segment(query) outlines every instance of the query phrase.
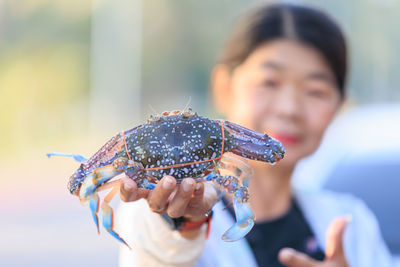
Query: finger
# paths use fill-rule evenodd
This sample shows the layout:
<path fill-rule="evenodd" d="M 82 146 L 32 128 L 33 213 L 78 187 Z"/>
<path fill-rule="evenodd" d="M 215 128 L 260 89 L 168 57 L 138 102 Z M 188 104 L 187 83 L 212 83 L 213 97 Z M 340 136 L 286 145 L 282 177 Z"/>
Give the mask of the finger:
<path fill-rule="evenodd" d="M 326 236 L 326 247 L 325 251 L 326 259 L 330 259 L 334 258 L 339 259 L 345 259 L 345 254 L 343 244 L 343 238 L 346 227 L 351 218 L 350 216 L 344 216 L 335 219 L 328 228 Z"/>
<path fill-rule="evenodd" d="M 199 204 L 203 202 L 204 186 L 204 184 L 200 182 L 195 184 L 194 192 L 193 192 L 191 201 L 189 201 L 195 205 Z"/>
<path fill-rule="evenodd" d="M 206 203 L 204 199 L 204 184 L 200 182 L 195 184 L 195 188 L 186 210 L 185 218 L 195 221 L 196 221 L 200 220 L 204 218 L 211 207 L 209 207 Z"/>
<path fill-rule="evenodd" d="M 293 249 L 289 248 L 285 248 L 281 249 L 278 255 L 278 258 L 281 263 L 288 267 L 313 267 L 317 265 L 317 261 L 316 261 L 305 254 L 299 252 Z"/>
<path fill-rule="evenodd" d="M 167 211 L 168 215 L 173 218 L 175 218 L 183 216 L 186 210 L 188 204 L 192 197 L 195 187 L 195 183 L 194 179 L 190 178 L 185 178 L 180 185 L 175 195 L 171 200 L 168 206 Z"/>
<path fill-rule="evenodd" d="M 204 200 L 206 201 L 206 205 L 210 208 L 218 201 L 220 200 L 220 193 L 218 189 L 213 182 L 204 182 Z"/>
<path fill-rule="evenodd" d="M 150 209 L 154 212 L 160 213 L 164 213 L 167 205 L 168 196 L 169 197 L 176 186 L 176 180 L 171 176 L 164 176 L 157 185 L 152 191 L 149 195 L 147 199 Z"/>
<path fill-rule="evenodd" d="M 187 210 L 187 214 L 185 214 L 185 217 L 191 220 L 196 221 L 202 220 L 210 210 L 216 201 L 218 201 L 218 194 L 214 186 L 211 182 L 201 182 L 196 184 L 195 190 L 193 194 L 193 198 L 189 202 Z"/>
<path fill-rule="evenodd" d="M 138 188 L 137 187 L 136 183 L 131 179 L 127 177 L 123 177 L 121 180 L 120 195 L 121 199 L 125 202 L 134 201 L 136 197 Z"/>
<path fill-rule="evenodd" d="M 148 194 L 149 190 L 144 189 L 140 189 L 138 188 L 136 183 L 131 179 L 127 177 L 123 177 L 121 179 L 120 196 L 122 201 L 127 202 L 135 201 L 141 198 L 146 198 Z"/>

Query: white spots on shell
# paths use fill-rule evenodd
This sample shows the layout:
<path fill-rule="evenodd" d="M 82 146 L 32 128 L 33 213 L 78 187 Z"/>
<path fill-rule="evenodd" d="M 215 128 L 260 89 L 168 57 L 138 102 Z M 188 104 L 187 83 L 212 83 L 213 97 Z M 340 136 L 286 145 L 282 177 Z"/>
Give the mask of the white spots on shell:
<path fill-rule="evenodd" d="M 221 145 L 221 127 L 219 123 L 203 117 L 191 117 L 184 120 L 180 117 L 173 115 L 174 116 L 163 117 L 161 121 L 157 121 L 148 123 L 138 130 L 136 134 L 131 134 L 130 138 L 127 139 L 128 149 L 132 149 L 132 158 L 137 162 L 142 161 L 142 165 L 150 165 L 149 168 L 160 167 L 168 167 L 176 164 L 193 162 L 193 164 L 180 167 L 167 168 L 154 171 L 145 171 L 146 175 L 152 176 L 159 179 L 168 174 L 173 174 L 178 179 L 182 179 L 186 177 L 193 177 L 201 175 L 206 168 L 212 166 L 212 162 L 196 163 L 196 161 L 208 160 L 216 157 L 220 153 Z M 178 141 L 173 138 L 181 138 L 181 145 L 169 144 L 169 140 Z"/>

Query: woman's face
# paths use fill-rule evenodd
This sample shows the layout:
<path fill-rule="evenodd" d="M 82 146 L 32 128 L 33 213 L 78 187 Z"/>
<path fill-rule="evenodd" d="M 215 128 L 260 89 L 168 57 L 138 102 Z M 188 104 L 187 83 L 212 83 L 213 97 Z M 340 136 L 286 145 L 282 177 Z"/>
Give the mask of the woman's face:
<path fill-rule="evenodd" d="M 266 133 L 282 142 L 287 151 L 284 159 L 281 164 L 290 165 L 296 164 L 298 160 L 312 153 L 317 147 L 325 130 L 332 119 L 340 104 L 340 95 L 332 72 L 321 55 L 313 48 L 294 41 L 279 39 L 260 46 L 250 54 L 246 61 L 235 69 L 226 81 L 226 91 L 220 101 L 224 101 L 224 112 L 228 119 L 261 133 Z"/>

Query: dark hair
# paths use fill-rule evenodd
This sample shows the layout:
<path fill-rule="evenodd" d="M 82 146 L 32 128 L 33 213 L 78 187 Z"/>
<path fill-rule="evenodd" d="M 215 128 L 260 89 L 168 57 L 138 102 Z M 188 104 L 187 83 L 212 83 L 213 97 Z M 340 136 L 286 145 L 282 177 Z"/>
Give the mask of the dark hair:
<path fill-rule="evenodd" d="M 239 22 L 227 43 L 220 59 L 220 63 L 224 64 L 233 69 L 245 61 L 250 54 L 260 45 L 268 41 L 280 38 L 287 38 L 297 40 L 314 48 L 322 54 L 335 76 L 338 88 L 342 97 L 344 97 L 345 83 L 347 68 L 347 56 L 345 39 L 338 25 L 328 16 L 324 13 L 315 9 L 308 7 L 290 4 L 274 4 L 257 8 L 243 17 Z"/>

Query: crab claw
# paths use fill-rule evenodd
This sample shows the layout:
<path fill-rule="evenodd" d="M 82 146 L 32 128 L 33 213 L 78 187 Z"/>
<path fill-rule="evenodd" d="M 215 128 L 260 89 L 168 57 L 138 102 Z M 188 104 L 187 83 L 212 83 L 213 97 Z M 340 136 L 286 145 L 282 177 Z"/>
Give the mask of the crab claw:
<path fill-rule="evenodd" d="M 232 135 L 237 146 L 230 151 L 231 152 L 245 158 L 266 162 L 273 164 L 282 159 L 285 153 L 285 149 L 281 143 L 277 140 L 271 137 L 266 134 L 263 135 L 244 127 L 234 123 L 225 120 L 225 129 Z"/>

